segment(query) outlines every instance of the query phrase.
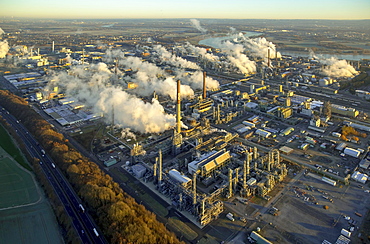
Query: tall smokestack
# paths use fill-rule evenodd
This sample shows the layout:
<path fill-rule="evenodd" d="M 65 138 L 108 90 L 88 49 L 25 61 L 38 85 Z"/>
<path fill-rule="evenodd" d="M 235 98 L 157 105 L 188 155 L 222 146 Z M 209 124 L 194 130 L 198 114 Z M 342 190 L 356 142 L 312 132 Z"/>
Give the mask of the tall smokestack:
<path fill-rule="evenodd" d="M 269 68 L 270 66 L 270 48 L 268 48 L 268 64 L 267 64 Z"/>
<path fill-rule="evenodd" d="M 159 149 L 158 166 L 158 179 L 159 187 L 162 180 L 162 154 L 161 149 Z"/>
<path fill-rule="evenodd" d="M 177 83 L 177 97 L 176 114 L 176 129 L 177 133 L 181 133 L 181 106 L 180 89 L 180 80 L 178 80 Z"/>
<path fill-rule="evenodd" d="M 193 188 L 192 190 L 193 192 L 193 204 L 194 206 L 197 202 L 197 198 L 196 187 L 196 182 L 197 178 L 196 175 L 198 174 L 194 173 L 193 176 L 193 186 L 192 184 Z"/>
<path fill-rule="evenodd" d="M 206 99 L 206 73 L 204 70 L 203 75 L 203 97 L 201 98 Z"/>
<path fill-rule="evenodd" d="M 278 52 L 276 48 L 275 49 L 275 58 L 277 62 L 278 60 Z"/>
<path fill-rule="evenodd" d="M 55 48 L 54 50 L 55 44 L 53 40 L 52 45 L 52 52 L 54 52 Z"/>

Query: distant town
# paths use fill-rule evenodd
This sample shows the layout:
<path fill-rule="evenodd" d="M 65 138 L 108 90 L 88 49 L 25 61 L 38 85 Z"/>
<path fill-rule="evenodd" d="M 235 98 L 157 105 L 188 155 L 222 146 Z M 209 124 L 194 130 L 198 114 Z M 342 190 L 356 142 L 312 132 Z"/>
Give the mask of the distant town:
<path fill-rule="evenodd" d="M 347 21 L 350 28 L 340 28 L 345 21 L 323 20 L 190 20 L 186 19 L 164 20 L 53 20 L 4 20 L 0 21 L 0 88 L 9 92 L 0 94 L 0 122 L 25 144 L 21 150 L 36 162 L 32 168 L 45 178 L 42 185 L 52 185 L 68 217 L 72 219 L 74 232 L 71 239 L 79 243 L 158 243 L 159 237 L 143 240 L 139 236 L 111 233 L 116 220 L 126 227 L 136 217 L 147 215 L 127 213 L 118 221 L 122 212 L 112 198 L 133 199 L 135 210 L 139 205 L 155 214 L 154 220 L 163 224 L 161 228 L 169 230 L 164 243 L 370 243 L 369 207 L 370 191 L 368 180 L 370 173 L 370 38 L 368 21 Z M 112 177 L 95 185 L 113 187 L 112 193 L 91 195 L 95 188 L 85 188 L 90 176 L 82 167 L 86 159 L 97 174 Z M 33 114 L 50 126 L 44 133 L 40 122 L 30 122 L 25 114 Z M 16 103 L 16 97 L 21 97 L 23 102 Z M 83 156 L 71 155 L 74 150 Z M 74 175 L 81 177 L 82 186 Z"/>

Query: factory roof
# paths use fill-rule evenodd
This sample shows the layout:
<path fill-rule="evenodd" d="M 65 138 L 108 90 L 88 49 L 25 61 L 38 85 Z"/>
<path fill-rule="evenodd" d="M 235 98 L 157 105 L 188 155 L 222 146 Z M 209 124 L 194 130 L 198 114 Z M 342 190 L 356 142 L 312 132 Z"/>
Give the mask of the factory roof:
<path fill-rule="evenodd" d="M 279 148 L 279 152 L 280 151 L 283 153 L 288 155 L 294 151 L 295 150 L 291 148 L 286 146 L 281 146 L 283 147 Z"/>
<path fill-rule="evenodd" d="M 191 180 L 190 178 L 186 176 L 181 174 L 180 172 L 175 169 L 171 169 L 169 172 L 169 175 L 175 180 L 182 184 L 186 184 L 192 181 Z"/>
<path fill-rule="evenodd" d="M 291 98 L 291 102 L 293 103 L 300 104 L 304 103 L 306 101 L 308 102 L 312 100 L 313 99 L 308 97 L 297 95 L 298 94 L 294 94 Z"/>
<path fill-rule="evenodd" d="M 195 168 L 201 169 L 202 173 L 202 174 L 207 173 L 216 168 L 220 166 L 227 160 L 231 158 L 230 152 L 223 149 L 224 150 L 216 151 L 211 151 L 211 152 L 204 155 L 198 160 L 196 160 L 190 163 L 190 167 Z"/>
<path fill-rule="evenodd" d="M 252 231 L 251 235 L 250 236 L 252 239 L 256 241 L 256 243 L 263 244 L 271 244 L 273 243 L 269 241 L 262 236 L 257 233 L 258 232 Z"/>
<path fill-rule="evenodd" d="M 368 175 L 358 172 L 360 171 L 356 171 L 352 174 L 351 178 L 354 179 L 354 180 L 359 182 L 365 184 L 368 179 Z"/>
<path fill-rule="evenodd" d="M 370 164 L 370 161 L 366 158 L 364 158 L 364 160 L 363 158 L 359 164 L 359 167 L 366 169 L 369 168 Z"/>

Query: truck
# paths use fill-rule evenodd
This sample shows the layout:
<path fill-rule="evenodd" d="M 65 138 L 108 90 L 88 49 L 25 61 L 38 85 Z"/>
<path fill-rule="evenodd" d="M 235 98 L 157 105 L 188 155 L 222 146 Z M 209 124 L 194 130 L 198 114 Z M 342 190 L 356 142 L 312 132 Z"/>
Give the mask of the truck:
<path fill-rule="evenodd" d="M 42 149 L 40 150 L 43 155 L 45 155 L 46 154 L 44 149 Z"/>
<path fill-rule="evenodd" d="M 82 204 L 79 204 L 79 208 L 83 214 L 85 211 L 85 210 Z"/>
<path fill-rule="evenodd" d="M 96 229 L 97 228 L 93 228 L 93 230 L 96 236 L 97 236 L 98 238 L 99 234 Z"/>
<path fill-rule="evenodd" d="M 228 213 L 226 216 L 229 220 L 234 221 L 235 221 L 234 217 L 232 213 Z"/>

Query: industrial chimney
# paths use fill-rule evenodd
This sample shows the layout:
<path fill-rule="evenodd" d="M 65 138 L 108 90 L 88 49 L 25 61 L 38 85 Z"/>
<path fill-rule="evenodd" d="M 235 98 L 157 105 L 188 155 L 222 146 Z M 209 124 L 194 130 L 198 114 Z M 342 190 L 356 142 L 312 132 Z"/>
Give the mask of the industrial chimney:
<path fill-rule="evenodd" d="M 206 73 L 204 70 L 203 75 L 203 94 L 202 98 L 205 99 L 206 99 Z"/>
<path fill-rule="evenodd" d="M 53 40 L 52 45 L 52 52 L 54 53 L 55 48 L 54 50 L 55 47 L 55 44 Z"/>
<path fill-rule="evenodd" d="M 268 48 L 268 61 L 267 66 L 270 67 L 270 48 Z"/>
<path fill-rule="evenodd" d="M 180 89 L 180 80 L 178 80 L 177 83 L 177 96 L 176 113 L 176 131 L 177 133 L 181 133 L 181 106 Z"/>
<path fill-rule="evenodd" d="M 278 60 L 278 52 L 276 48 L 275 50 L 275 57 L 276 63 Z"/>

